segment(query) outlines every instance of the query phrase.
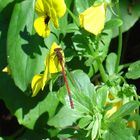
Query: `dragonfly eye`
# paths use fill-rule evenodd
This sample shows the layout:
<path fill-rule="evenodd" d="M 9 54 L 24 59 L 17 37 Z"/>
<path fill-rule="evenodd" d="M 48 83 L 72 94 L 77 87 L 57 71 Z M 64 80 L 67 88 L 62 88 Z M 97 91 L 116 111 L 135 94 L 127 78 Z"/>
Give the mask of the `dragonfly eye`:
<path fill-rule="evenodd" d="M 61 48 L 55 48 L 54 50 L 55 52 L 59 52 L 63 49 Z"/>

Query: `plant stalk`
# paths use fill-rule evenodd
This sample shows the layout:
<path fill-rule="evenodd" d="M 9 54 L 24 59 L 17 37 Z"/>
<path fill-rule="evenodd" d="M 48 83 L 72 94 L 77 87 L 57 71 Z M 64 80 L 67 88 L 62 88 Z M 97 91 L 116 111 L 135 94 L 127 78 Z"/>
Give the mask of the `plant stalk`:
<path fill-rule="evenodd" d="M 106 83 L 107 79 L 107 76 L 102 63 L 100 59 L 97 59 L 96 61 L 98 65 L 101 77 L 104 83 Z"/>
<path fill-rule="evenodd" d="M 136 139 L 138 139 L 139 135 L 139 121 L 137 119 L 136 124 Z M 136 101 L 139 102 L 138 96 L 136 92 L 134 92 L 135 95 L 134 96 Z M 139 109 L 140 108 L 136 109 L 136 114 L 139 115 L 140 111 L 139 113 Z"/>
<path fill-rule="evenodd" d="M 67 10 L 70 15 L 73 19 L 76 25 L 79 27 L 79 23 L 76 17 L 71 11 L 71 10 L 67 8 Z"/>
<path fill-rule="evenodd" d="M 122 51 L 122 26 L 120 26 L 119 29 L 118 43 L 118 49 L 117 56 L 117 60 L 115 68 L 116 74 L 118 71 L 120 62 Z M 117 4 L 118 16 L 121 20 L 120 8 L 119 3 L 119 2 L 118 0 Z"/>
<path fill-rule="evenodd" d="M 104 83 L 107 81 L 107 76 L 102 63 L 100 59 L 101 58 L 96 58 L 96 61 L 98 65 L 101 77 Z M 94 56 L 94 51 L 92 45 L 89 45 L 89 48 L 91 52 L 92 56 Z"/>

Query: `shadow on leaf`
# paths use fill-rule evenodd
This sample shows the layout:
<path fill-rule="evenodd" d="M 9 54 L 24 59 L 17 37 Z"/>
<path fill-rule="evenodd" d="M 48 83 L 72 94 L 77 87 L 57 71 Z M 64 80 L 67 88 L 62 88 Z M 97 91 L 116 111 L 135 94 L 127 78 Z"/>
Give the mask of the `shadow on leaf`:
<path fill-rule="evenodd" d="M 35 54 L 39 54 L 40 55 L 42 54 L 40 48 L 40 47 L 44 47 L 47 48 L 44 42 L 44 39 L 36 34 L 32 35 L 29 35 L 31 34 L 27 31 L 27 27 L 25 25 L 24 31 L 20 31 L 20 37 L 24 39 L 27 43 L 26 44 L 22 44 L 22 46 L 21 46 L 24 52 L 32 58 L 35 58 Z"/>

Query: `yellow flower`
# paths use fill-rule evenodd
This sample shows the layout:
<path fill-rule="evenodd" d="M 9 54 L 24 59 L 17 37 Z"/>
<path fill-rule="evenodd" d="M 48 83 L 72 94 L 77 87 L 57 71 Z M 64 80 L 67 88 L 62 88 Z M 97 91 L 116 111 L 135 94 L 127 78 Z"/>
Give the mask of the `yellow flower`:
<path fill-rule="evenodd" d="M 33 92 L 32 97 L 36 96 L 38 92 L 42 89 L 42 91 L 49 80 L 50 80 L 51 74 L 61 72 L 62 70 L 60 63 L 56 55 L 56 52 L 54 51 L 56 48 L 60 48 L 61 47 L 54 42 L 52 45 L 48 55 L 47 55 L 45 63 L 45 70 L 43 74 L 38 74 L 33 77 L 31 85 L 32 91 Z M 62 50 L 61 49 L 61 53 L 63 57 L 63 66 L 64 64 L 64 54 Z"/>
<path fill-rule="evenodd" d="M 131 121 L 127 123 L 127 125 L 128 127 L 136 129 L 136 121 Z"/>
<path fill-rule="evenodd" d="M 42 79 L 43 75 L 42 74 L 38 74 L 34 76 L 32 80 L 31 86 L 33 94 L 32 93 L 32 97 L 36 96 L 39 91 L 42 87 Z"/>
<path fill-rule="evenodd" d="M 84 11 L 85 12 L 80 13 L 79 18 L 80 22 L 80 26 L 89 32 L 95 35 L 98 35 L 100 32 L 101 34 L 101 32 L 104 27 L 105 19 L 106 11 L 106 7 L 104 3 L 101 4 L 96 6 L 92 6 Z"/>
<path fill-rule="evenodd" d="M 61 47 L 54 42 L 51 47 L 49 54 L 46 59 L 46 65 L 45 63 L 46 67 L 43 75 L 42 84 L 42 90 L 43 90 L 46 83 L 47 79 L 49 79 L 49 74 L 57 73 L 61 71 L 62 71 L 62 69 L 57 57 L 55 51 L 53 51 L 57 48 L 59 48 Z M 64 59 L 64 54 L 62 50 L 61 52 Z M 64 61 L 63 62 L 64 64 Z"/>
<path fill-rule="evenodd" d="M 53 51 L 57 48 L 59 48 L 61 47 L 54 42 L 51 47 L 49 57 L 50 58 L 49 61 L 49 67 L 50 65 L 49 70 L 50 73 L 54 73 L 62 71 L 62 69 L 60 63 L 59 64 L 58 59 L 56 55 L 56 52 Z M 63 58 L 63 63 L 64 65 L 64 60 L 65 62 L 64 57 L 64 53 L 61 49 L 61 53 Z"/>
<path fill-rule="evenodd" d="M 8 65 L 1 71 L 4 72 L 8 73 L 8 75 L 11 75 L 11 71 Z"/>
<path fill-rule="evenodd" d="M 106 116 L 109 118 L 111 116 L 117 111 L 118 111 L 123 104 L 123 101 L 119 101 L 115 103 L 114 103 L 112 108 L 106 112 Z M 136 129 L 136 122 L 134 121 L 130 121 L 126 123 L 128 124 L 127 125 L 128 127 Z"/>
<path fill-rule="evenodd" d="M 50 30 L 49 25 L 51 20 L 52 22 L 57 29 L 59 26 L 58 19 L 64 15 L 66 11 L 66 6 L 64 0 L 37 0 L 35 5 L 35 9 L 38 16 L 39 17 L 35 20 L 34 25 L 36 31 L 40 36 L 44 37 L 48 37 L 50 33 Z"/>
<path fill-rule="evenodd" d="M 106 112 L 106 116 L 109 117 L 117 111 L 122 105 L 122 101 L 117 101 L 119 102 L 114 103 L 112 108 Z"/>

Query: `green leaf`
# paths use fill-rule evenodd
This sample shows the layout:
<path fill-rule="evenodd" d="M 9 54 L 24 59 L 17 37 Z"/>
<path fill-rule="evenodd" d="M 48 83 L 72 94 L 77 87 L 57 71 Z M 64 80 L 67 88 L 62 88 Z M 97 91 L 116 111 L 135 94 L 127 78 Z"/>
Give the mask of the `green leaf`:
<path fill-rule="evenodd" d="M 90 131 L 92 128 L 94 124 L 95 120 L 94 118 L 86 128 L 86 130 L 89 130 L 87 134 L 88 137 L 90 133 Z"/>
<path fill-rule="evenodd" d="M 133 63 L 129 66 L 128 71 L 126 74 L 126 77 L 129 79 L 136 79 L 140 78 L 140 60 L 138 61 L 137 61 Z"/>
<path fill-rule="evenodd" d="M 58 97 L 62 102 L 66 102 L 63 104 L 66 104 L 48 123 L 50 125 L 52 125 L 56 127 L 65 127 L 72 124 L 73 123 L 78 119 L 82 117 L 83 117 L 83 115 L 92 113 L 93 109 L 93 101 L 92 97 L 94 93 L 94 87 L 90 81 L 89 77 L 82 71 L 80 70 L 76 70 L 71 73 L 70 72 L 71 77 L 71 79 L 69 75 L 68 78 L 68 82 L 70 89 L 70 91 L 72 95 L 72 99 L 74 103 L 74 109 L 70 109 L 70 106 L 67 94 L 67 91 L 64 85 L 59 91 Z M 65 101 L 63 101 L 61 100 L 65 98 Z M 64 96 L 65 94 L 66 98 Z"/>
<path fill-rule="evenodd" d="M 106 69 L 109 75 L 113 75 L 115 72 L 115 68 L 116 64 L 117 56 L 115 53 L 111 53 L 107 56 L 106 63 Z"/>
<path fill-rule="evenodd" d="M 85 53 L 89 52 L 90 54 L 89 49 L 88 47 L 87 47 L 89 43 L 89 40 L 87 34 L 82 34 L 82 33 L 78 31 L 76 32 L 75 33 L 72 38 L 72 39 L 75 49 L 81 53 L 85 54 Z"/>
<path fill-rule="evenodd" d="M 77 89 L 81 91 L 78 91 L 89 97 L 91 97 L 93 93 L 94 91 L 95 93 L 95 89 L 93 84 L 91 83 L 89 78 L 88 75 L 81 70 L 76 70 L 72 72 L 71 75 L 73 79 L 75 82 L 73 83 L 76 88 L 79 88 Z"/>
<path fill-rule="evenodd" d="M 0 92 L 1 90 L 0 99 L 2 99 L 4 101 L 7 107 L 10 111 L 12 114 L 16 116 L 19 123 L 30 129 L 33 129 L 37 124 L 37 122 L 44 113 L 49 114 L 45 116 L 44 123 L 46 123 L 45 120 L 47 121 L 47 119 L 52 117 L 54 115 L 59 102 L 55 92 L 50 92 L 46 97 L 46 94 L 40 94 L 34 98 L 28 97 L 16 87 L 12 79 L 6 74 L 0 74 Z M 38 125 L 42 125 L 43 124 L 38 124 Z"/>
<path fill-rule="evenodd" d="M 14 1 L 15 0 L 0 0 L 0 12 L 10 3 Z"/>
<path fill-rule="evenodd" d="M 135 121 L 137 126 L 138 130 L 140 129 L 140 115 L 135 113 L 131 114 L 131 115 L 128 120 L 128 122 L 130 122 Z"/>
<path fill-rule="evenodd" d="M 136 92 L 136 90 L 135 86 L 127 84 L 124 84 L 122 88 L 122 94 L 127 96 L 128 97 L 135 96 Z"/>
<path fill-rule="evenodd" d="M 95 0 L 97 1 L 93 0 L 75 0 L 75 3 L 74 3 L 76 11 L 78 14 L 82 12 L 94 4 L 97 5 L 98 5 L 104 0 Z"/>
<path fill-rule="evenodd" d="M 138 103 L 140 102 L 135 101 L 131 101 L 127 103 L 120 107 L 119 110 L 118 110 L 113 114 L 112 115 L 109 119 L 110 121 L 120 118 L 124 117 L 128 115 L 131 115 L 129 114 L 133 112 L 131 111 L 133 111 L 137 108 L 138 108 L 140 104 Z"/>
<path fill-rule="evenodd" d="M 3 60 L 1 61 L 0 62 L 0 72 L 1 72 L 3 68 L 7 65 L 7 52 L 6 54 L 7 48 L 7 34 L 10 20 L 12 11 L 13 9 L 13 5 L 8 5 L 7 7 L 3 9 L 0 13 L 0 60 Z M 2 2 L 4 3 L 3 0 Z"/>
<path fill-rule="evenodd" d="M 60 33 L 62 33 L 64 36 L 67 32 L 68 34 L 67 29 L 69 24 L 68 15 L 69 14 L 68 11 L 68 10 L 67 10 L 63 17 L 62 16 L 59 20 L 59 27 L 60 31 L 59 29 Z M 65 0 L 66 5 L 69 10 L 70 8 L 72 1 L 73 0 Z M 71 24 L 73 24 L 72 22 Z M 70 30 L 70 32 L 71 32 L 71 31 Z M 62 38 L 63 38 L 63 37 L 62 36 Z"/>
<path fill-rule="evenodd" d="M 58 135 L 57 137 L 60 139 L 68 139 L 69 138 L 74 139 L 72 138 L 79 140 L 92 140 L 88 137 L 84 137 L 86 136 L 86 131 L 82 129 L 78 129 L 75 131 L 76 130 L 70 127 L 67 128 L 63 129 Z"/>
<path fill-rule="evenodd" d="M 95 90 L 93 84 L 90 83 L 90 79 L 89 78 L 83 71 L 79 70 L 76 70 L 71 73 L 69 73 L 67 72 L 69 87 L 70 87 L 70 91 L 72 95 L 73 100 L 75 108 L 77 111 L 82 113 L 89 112 L 93 105 L 92 104 L 92 100 L 91 96 L 92 97 Z M 65 87 L 66 86 L 62 87 L 59 91 L 59 95 L 58 93 L 60 100 L 64 99 L 64 95 L 67 95 L 67 91 Z M 68 97 L 66 97 L 66 100 L 61 102 L 65 102 L 69 107 L 69 103 L 68 99 L 67 101 Z"/>
<path fill-rule="evenodd" d="M 108 29 L 110 29 L 118 27 L 122 25 L 123 23 L 123 21 L 121 19 L 117 18 L 112 18 L 112 19 L 108 21 L 105 23 L 105 27 L 103 28 Z"/>
<path fill-rule="evenodd" d="M 126 127 L 126 123 L 124 121 L 120 120 L 117 121 L 109 123 L 108 130 L 104 131 L 103 135 L 103 139 L 106 140 L 136 140 L 135 137 L 134 137 L 132 132 L 131 129 Z"/>
<path fill-rule="evenodd" d="M 96 103 L 98 107 L 98 108 L 103 109 L 103 108 L 105 104 L 107 99 L 108 87 L 106 86 L 102 86 L 101 88 L 97 89 L 97 91 L 95 95 L 94 94 L 95 101 L 96 99 Z"/>
<path fill-rule="evenodd" d="M 57 128 L 64 128 L 64 127 L 72 125 L 80 116 L 75 110 L 70 108 L 70 106 L 68 107 L 69 106 L 66 106 L 62 107 L 58 113 L 52 118 L 48 121 L 48 124 Z"/>
<path fill-rule="evenodd" d="M 79 112 L 83 114 L 83 113 L 87 113 L 88 115 L 89 111 L 90 113 L 94 105 L 92 97 L 95 91 L 94 85 L 91 83 L 89 78 L 83 71 L 79 70 L 76 70 L 72 72 L 71 76 L 73 81 L 75 81 L 72 86 L 70 86 L 72 94 L 74 101 L 75 109 Z"/>
<path fill-rule="evenodd" d="M 65 128 L 61 130 L 57 136 L 59 139 L 66 139 L 71 137 L 72 136 L 73 136 L 75 130 L 72 128 Z"/>
<path fill-rule="evenodd" d="M 95 1 L 94 5 L 97 6 L 104 2 L 104 0 L 95 0 Z"/>
<path fill-rule="evenodd" d="M 54 93 L 50 92 L 45 99 L 41 101 L 32 108 L 30 108 L 29 112 L 25 114 L 24 113 L 24 118 L 23 115 L 24 112 L 23 112 L 22 108 L 19 108 L 15 113 L 16 116 L 20 124 L 21 124 L 31 129 L 33 129 L 35 125 L 36 122 L 43 113 L 48 112 L 49 116 L 50 119 L 54 114 L 56 110 L 56 108 L 58 104 L 58 100 L 56 96 L 56 93 Z"/>
<path fill-rule="evenodd" d="M 89 6 L 88 0 L 75 0 L 75 4 L 74 4 L 76 8 L 76 10 L 78 13 L 78 14 L 82 12 L 88 8 Z"/>
<path fill-rule="evenodd" d="M 124 32 L 130 29 L 136 22 L 138 20 L 140 16 L 140 9 L 139 11 L 140 7 L 140 1 L 135 1 L 134 4 L 133 4 L 127 0 L 122 0 L 124 1 L 119 1 L 120 5 L 121 12 L 119 13 L 121 13 L 121 17 L 123 22 L 122 28 L 123 32 Z M 113 30 L 113 37 L 116 37 L 118 34 L 118 28 L 117 28 Z M 129 12 L 130 11 L 132 12 Z"/>
<path fill-rule="evenodd" d="M 100 126 L 99 121 L 97 117 L 93 125 L 91 135 L 92 140 L 94 140 L 96 138 L 99 128 L 99 124 Z"/>
<path fill-rule="evenodd" d="M 27 130 L 23 132 L 22 135 L 18 136 L 12 139 L 21 140 L 30 140 L 31 138 L 37 140 L 43 140 L 45 137 L 45 140 L 50 140 L 48 136 L 45 135 L 45 132 L 43 133 L 38 132 L 34 130 Z M 10 139 L 9 138 L 9 140 L 10 140 Z"/>
<path fill-rule="evenodd" d="M 89 115 L 87 115 L 85 116 L 79 120 L 78 126 L 81 128 L 87 127 L 86 126 L 92 121 L 92 117 Z"/>
<path fill-rule="evenodd" d="M 99 50 L 101 57 L 102 62 L 106 57 L 108 52 L 108 51 L 112 36 L 112 31 L 110 30 L 104 30 L 102 35 L 101 36 L 101 41 L 99 43 Z"/>
<path fill-rule="evenodd" d="M 34 34 L 33 21 L 34 23 L 34 4 L 35 0 L 32 0 L 28 1 L 24 1 L 20 2 L 15 5 L 10 24 L 8 32 L 8 36 L 7 45 L 8 46 L 7 51 L 8 59 L 8 63 L 12 72 L 12 76 L 14 80 L 16 85 L 23 91 L 25 91 L 30 83 L 31 83 L 32 78 L 34 75 L 39 73 L 44 70 L 44 61 L 46 57 L 46 55 L 48 51 L 45 44 L 43 39 L 36 34 Z M 54 35 L 51 34 L 50 39 L 47 44 L 51 44 L 54 39 Z"/>
<path fill-rule="evenodd" d="M 79 29 L 76 24 L 72 23 L 70 24 L 68 24 L 66 28 L 66 33 L 72 33 L 78 30 Z"/>
<path fill-rule="evenodd" d="M 106 58 L 108 51 L 109 46 L 112 36 L 112 31 L 110 30 L 104 30 L 103 34 L 101 34 L 99 43 L 98 47 L 99 46 L 98 50 L 100 53 L 95 52 L 93 57 L 93 53 L 92 55 L 91 52 L 89 48 L 89 45 L 90 43 L 95 41 L 96 43 L 96 40 L 92 38 L 93 39 L 89 38 L 90 34 L 88 33 L 83 34 L 83 33 L 78 31 L 77 33 L 76 31 L 72 38 L 73 40 L 74 47 L 75 49 L 81 56 L 86 58 L 85 65 L 89 67 L 92 67 L 94 69 L 90 75 L 94 76 L 93 75 L 98 71 L 98 66 L 96 61 L 95 61 L 98 56 L 101 60 L 102 61 Z M 93 47 L 96 47 L 94 43 L 93 42 Z"/>

